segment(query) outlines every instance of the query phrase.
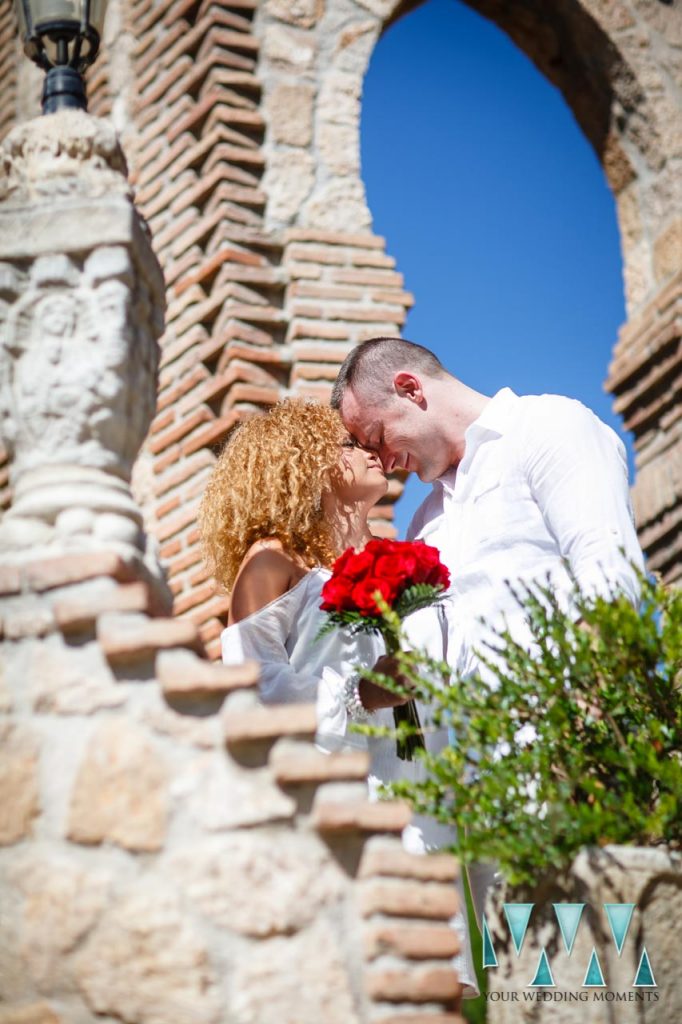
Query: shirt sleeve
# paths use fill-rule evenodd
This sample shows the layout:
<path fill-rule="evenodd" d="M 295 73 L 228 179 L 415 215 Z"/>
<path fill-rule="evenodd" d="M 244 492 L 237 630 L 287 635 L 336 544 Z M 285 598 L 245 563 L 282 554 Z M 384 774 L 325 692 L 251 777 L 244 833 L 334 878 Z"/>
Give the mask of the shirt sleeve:
<path fill-rule="evenodd" d="M 363 746 L 357 735 L 348 733 L 348 717 L 343 697 L 344 679 L 330 667 L 324 667 L 319 675 L 315 672 L 296 670 L 290 663 L 286 642 L 291 626 L 291 619 L 296 610 L 296 602 L 288 602 L 292 607 L 279 607 L 266 616 L 251 616 L 227 628 L 221 636 L 222 659 L 225 664 L 239 664 L 248 659 L 256 660 L 260 665 L 259 694 L 264 704 L 308 702 L 316 704 L 317 722 L 316 742 L 319 748 L 329 752 L 340 749 L 349 743 L 354 746 Z"/>
<path fill-rule="evenodd" d="M 626 455 L 624 445 L 615 432 L 578 401 L 553 397 L 538 399 L 537 415 L 527 417 L 529 434 L 523 447 L 523 466 L 532 494 L 563 556 L 567 558 L 583 592 L 609 597 L 616 591 L 622 591 L 636 605 L 640 590 L 634 566 L 643 572 L 643 558 L 636 534 L 629 493 Z"/>

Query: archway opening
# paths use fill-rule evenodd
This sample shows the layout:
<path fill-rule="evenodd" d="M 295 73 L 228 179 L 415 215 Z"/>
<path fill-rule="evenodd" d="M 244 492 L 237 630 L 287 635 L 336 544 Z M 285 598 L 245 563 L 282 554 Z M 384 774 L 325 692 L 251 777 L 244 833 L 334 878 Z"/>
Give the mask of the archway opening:
<path fill-rule="evenodd" d="M 457 0 L 430 0 L 391 23 L 375 49 L 364 84 L 362 119 L 362 171 L 375 230 L 386 237 L 388 247 L 416 300 L 403 334 L 434 349 L 449 369 L 474 387 L 490 395 L 506 384 L 519 393 L 556 392 L 579 398 L 626 438 L 602 386 L 618 329 L 625 319 L 620 245 L 614 200 L 599 160 L 560 92 L 496 25 Z M 396 509 L 396 523 L 401 535 L 426 488 L 412 477 Z"/>

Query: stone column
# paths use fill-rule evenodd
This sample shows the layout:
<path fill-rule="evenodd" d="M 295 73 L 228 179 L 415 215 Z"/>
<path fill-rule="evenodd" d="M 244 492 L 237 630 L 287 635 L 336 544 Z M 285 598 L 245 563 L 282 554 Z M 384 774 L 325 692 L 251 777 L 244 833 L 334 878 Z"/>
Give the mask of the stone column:
<path fill-rule="evenodd" d="M 0 154 L 0 391 L 1 438 L 11 456 L 12 505 L 0 526 L 0 553 L 64 543 L 82 548 L 118 545 L 140 549 L 144 544 L 141 513 L 130 492 L 131 468 L 154 415 L 159 336 L 163 328 L 164 291 L 162 276 L 143 223 L 134 209 L 123 156 L 112 127 L 81 112 L 67 111 L 17 126 L 4 141 Z"/>

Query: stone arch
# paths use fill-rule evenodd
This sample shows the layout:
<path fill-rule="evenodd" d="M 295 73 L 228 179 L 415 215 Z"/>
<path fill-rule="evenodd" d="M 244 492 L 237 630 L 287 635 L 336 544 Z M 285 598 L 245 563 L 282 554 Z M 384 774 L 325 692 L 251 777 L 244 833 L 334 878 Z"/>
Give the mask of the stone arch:
<path fill-rule="evenodd" d="M 615 350 L 607 384 L 627 429 L 634 431 L 638 474 L 633 494 L 641 538 L 653 566 L 675 579 L 682 493 L 682 455 L 675 425 L 678 394 L 674 378 L 680 334 L 674 323 L 682 282 L 682 112 L 678 98 L 682 75 L 682 20 L 671 4 L 641 0 L 559 0 L 551 6 L 535 0 L 516 5 L 505 0 L 466 0 L 469 6 L 501 27 L 561 92 L 594 149 L 616 199 L 628 317 Z M 359 130 L 362 83 L 374 46 L 385 28 L 423 4 L 426 0 L 330 0 L 325 4 L 302 0 L 285 14 L 283 4 L 275 0 L 261 5 L 259 27 L 264 43 L 259 65 L 268 127 L 265 143 L 268 161 L 264 184 L 269 197 L 265 218 L 274 230 L 365 232 L 372 226 L 359 167 Z M 308 81 L 315 92 L 309 115 L 309 144 L 306 149 L 287 129 L 285 94 L 297 60 L 298 90 Z M 295 240 L 300 256 L 302 236 Z"/>

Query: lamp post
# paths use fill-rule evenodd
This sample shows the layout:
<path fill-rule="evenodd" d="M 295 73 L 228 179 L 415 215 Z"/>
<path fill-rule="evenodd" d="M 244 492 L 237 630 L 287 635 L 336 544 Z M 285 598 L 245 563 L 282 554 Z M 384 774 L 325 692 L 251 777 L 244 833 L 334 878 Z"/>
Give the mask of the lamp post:
<path fill-rule="evenodd" d="M 47 73 L 43 87 L 42 110 L 45 115 L 64 109 L 87 109 L 87 103 L 83 73 L 96 57 L 99 47 L 107 0 L 15 0 L 21 36 L 23 40 L 25 54 Z"/>

